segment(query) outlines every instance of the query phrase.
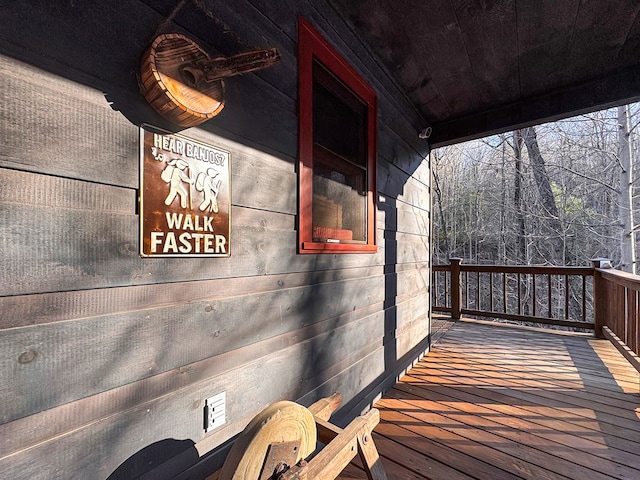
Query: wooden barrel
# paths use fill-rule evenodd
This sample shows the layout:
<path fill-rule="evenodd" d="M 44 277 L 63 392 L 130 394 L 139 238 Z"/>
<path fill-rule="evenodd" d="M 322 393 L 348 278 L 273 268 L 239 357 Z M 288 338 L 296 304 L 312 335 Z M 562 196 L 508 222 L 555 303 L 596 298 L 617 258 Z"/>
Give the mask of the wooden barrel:
<path fill-rule="evenodd" d="M 139 80 L 141 91 L 147 101 L 161 116 L 175 124 L 185 127 L 190 127 L 198 125 L 217 115 L 222 109 L 224 105 L 224 84 L 222 79 L 201 85 L 196 88 L 190 86 L 183 76 L 182 69 L 185 65 L 210 59 L 209 55 L 192 40 L 182 34 L 164 34 L 158 36 L 144 54 L 142 59 Z"/>

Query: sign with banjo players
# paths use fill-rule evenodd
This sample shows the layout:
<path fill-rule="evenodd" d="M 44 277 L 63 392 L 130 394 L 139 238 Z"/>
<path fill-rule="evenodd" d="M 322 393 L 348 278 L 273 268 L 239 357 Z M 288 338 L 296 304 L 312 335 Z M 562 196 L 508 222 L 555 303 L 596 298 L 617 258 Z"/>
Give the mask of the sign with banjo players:
<path fill-rule="evenodd" d="M 141 256 L 146 257 L 202 256 L 225 257 L 230 256 L 230 155 L 227 151 L 175 134 L 149 132 L 141 128 L 140 154 L 141 164 L 140 214 L 141 220 Z"/>

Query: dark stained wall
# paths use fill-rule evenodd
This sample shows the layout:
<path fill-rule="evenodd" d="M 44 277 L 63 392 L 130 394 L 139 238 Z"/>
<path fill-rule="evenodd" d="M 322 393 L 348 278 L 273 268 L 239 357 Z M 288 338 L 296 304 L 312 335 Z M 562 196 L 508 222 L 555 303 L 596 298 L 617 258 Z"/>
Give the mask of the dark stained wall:
<path fill-rule="evenodd" d="M 335 421 L 343 424 L 359 413 L 429 346 L 429 186 L 428 145 L 417 137 L 421 122 L 379 64 L 336 13 L 324 1 L 199 1 L 51 1 L 14 2 L 0 11 L 0 269 L 0 478 L 75 478 L 197 478 L 220 464 L 225 442 L 237 434 L 256 413 L 273 401 L 286 398 L 307 404 L 338 390 L 346 400 Z M 283 61 L 272 69 L 227 80 L 227 105 L 219 116 L 182 134 L 232 152 L 232 254 L 230 258 L 140 258 L 138 254 L 138 125 L 146 123 L 172 129 L 148 107 L 138 92 L 135 72 L 142 53 L 158 33 L 183 32 L 225 55 L 254 48 L 278 47 Z M 303 14 L 367 78 L 378 94 L 378 253 L 374 255 L 296 255 L 297 157 L 297 14 Z M 222 391 L 227 395 L 227 424 L 207 434 L 203 428 L 204 399 Z"/>

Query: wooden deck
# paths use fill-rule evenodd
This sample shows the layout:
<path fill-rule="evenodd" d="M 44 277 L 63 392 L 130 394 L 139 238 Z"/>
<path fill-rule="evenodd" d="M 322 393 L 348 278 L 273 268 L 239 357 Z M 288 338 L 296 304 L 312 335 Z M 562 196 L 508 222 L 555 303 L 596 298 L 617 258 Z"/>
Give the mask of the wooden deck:
<path fill-rule="evenodd" d="M 495 480 L 500 479 L 577 479 L 581 480 L 640 479 L 640 412 L 639 375 L 607 340 L 595 340 L 591 336 L 542 332 L 538 330 L 462 321 L 454 325 L 431 350 L 376 406 L 381 412 L 381 422 L 376 429 L 375 440 L 389 479 Z M 362 472 L 351 466 L 342 474 L 341 479 L 365 478 Z"/>

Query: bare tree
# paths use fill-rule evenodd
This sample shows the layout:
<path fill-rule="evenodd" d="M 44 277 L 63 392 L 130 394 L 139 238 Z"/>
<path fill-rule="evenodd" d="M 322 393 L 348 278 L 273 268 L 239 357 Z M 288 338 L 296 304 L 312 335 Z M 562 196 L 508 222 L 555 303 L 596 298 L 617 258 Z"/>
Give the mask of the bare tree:
<path fill-rule="evenodd" d="M 536 133 L 534 127 L 529 127 L 521 130 L 521 136 L 527 148 L 534 178 L 538 188 L 541 202 L 545 212 L 548 240 L 551 246 L 543 253 L 551 263 L 564 263 L 564 246 L 562 240 L 562 230 L 555 198 L 545 165 L 545 161 L 541 153 Z"/>
<path fill-rule="evenodd" d="M 621 168 L 618 194 L 619 212 L 619 216 L 621 229 L 620 236 L 620 269 L 632 273 L 636 274 L 635 237 L 633 218 L 632 187 L 633 187 L 632 174 L 633 169 L 631 145 L 629 139 L 631 133 L 628 106 L 618 106 L 618 156 Z"/>
<path fill-rule="evenodd" d="M 640 136 L 632 135 L 633 127 L 618 119 L 617 109 L 610 109 L 449 147 L 433 152 L 434 184 L 434 255 L 442 261 L 455 255 L 476 262 L 518 264 L 542 263 L 576 265 L 587 265 L 591 257 L 602 256 L 611 257 L 616 265 L 634 262 L 620 259 L 634 257 L 621 253 L 623 229 L 629 246 L 636 246 L 632 233 L 640 222 L 640 210 L 631 205 L 640 197 L 640 167 L 631 163 L 623 169 L 624 153 L 620 147 L 624 145 L 630 159 L 640 146 Z M 634 105 L 629 111 L 631 125 L 636 126 L 640 123 L 640 108 Z M 620 222 L 621 204 L 624 211 L 636 215 L 623 227 Z M 620 170 L 629 174 L 621 183 Z"/>
<path fill-rule="evenodd" d="M 433 152 L 432 172 L 434 185 L 434 190 L 436 194 L 436 203 L 438 208 L 439 218 L 438 231 L 442 233 L 436 237 L 438 243 L 441 237 L 444 244 L 444 258 L 452 258 L 448 235 L 447 220 L 444 214 L 442 192 L 440 187 L 439 172 L 440 155 L 438 151 Z"/>
<path fill-rule="evenodd" d="M 522 192 L 523 187 L 522 146 L 524 142 L 521 129 L 513 132 L 513 144 L 515 165 L 514 180 L 514 199 L 516 227 L 516 246 L 517 258 L 516 263 L 524 265 L 528 263 L 527 258 L 525 218 L 523 211 Z"/>

